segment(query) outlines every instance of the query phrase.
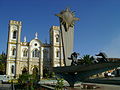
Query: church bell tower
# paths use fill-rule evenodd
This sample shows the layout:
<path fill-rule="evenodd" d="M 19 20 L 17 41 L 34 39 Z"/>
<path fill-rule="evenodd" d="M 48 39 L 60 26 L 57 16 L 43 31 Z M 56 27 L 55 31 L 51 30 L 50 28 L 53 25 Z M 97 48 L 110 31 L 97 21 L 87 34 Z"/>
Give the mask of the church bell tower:
<path fill-rule="evenodd" d="M 20 37 L 21 39 L 21 33 L 22 23 L 23 22 L 19 21 L 10 20 L 8 30 L 8 35 L 7 50 L 7 63 L 6 70 L 6 74 L 10 76 L 15 76 L 16 77 L 17 76 L 19 71 L 18 67 L 19 67 L 20 54 L 20 50 L 21 46 L 20 45 L 21 41 Z"/>

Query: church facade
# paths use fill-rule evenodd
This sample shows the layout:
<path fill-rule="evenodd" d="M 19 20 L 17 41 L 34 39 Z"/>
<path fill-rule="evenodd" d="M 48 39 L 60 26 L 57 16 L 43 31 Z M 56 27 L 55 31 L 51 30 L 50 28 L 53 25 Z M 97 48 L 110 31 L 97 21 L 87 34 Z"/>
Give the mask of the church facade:
<path fill-rule="evenodd" d="M 21 36 L 22 26 L 22 22 L 20 21 L 10 20 L 9 24 L 8 33 L 7 51 L 7 61 L 6 70 L 6 74 L 12 77 L 20 77 L 18 76 L 26 72 L 28 72 L 29 74 L 33 74 L 36 71 L 40 77 L 41 78 L 43 78 L 43 73 L 46 68 L 50 70 L 50 68 L 60 66 L 64 66 L 63 59 L 63 48 L 61 38 L 61 34 L 60 27 L 58 26 L 53 26 L 50 28 L 49 35 L 50 39 L 50 43 L 43 43 L 38 39 L 38 35 L 36 32 L 35 37 L 35 38 L 29 42 L 26 41 L 26 37 L 24 37 L 24 42 L 21 42 Z"/>

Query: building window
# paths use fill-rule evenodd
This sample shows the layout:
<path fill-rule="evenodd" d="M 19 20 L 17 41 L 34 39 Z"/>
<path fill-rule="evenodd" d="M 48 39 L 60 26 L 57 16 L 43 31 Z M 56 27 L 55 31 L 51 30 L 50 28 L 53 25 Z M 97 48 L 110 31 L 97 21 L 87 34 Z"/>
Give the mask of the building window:
<path fill-rule="evenodd" d="M 14 65 L 12 65 L 11 68 L 11 73 L 14 74 Z"/>
<path fill-rule="evenodd" d="M 16 51 L 15 47 L 12 51 L 12 55 L 15 56 L 16 55 Z"/>
<path fill-rule="evenodd" d="M 28 52 L 26 48 L 23 52 L 23 57 L 27 57 L 28 56 Z"/>
<path fill-rule="evenodd" d="M 33 44 L 36 46 L 37 46 L 37 43 Z"/>
<path fill-rule="evenodd" d="M 39 51 L 40 50 L 36 49 L 32 52 L 32 57 L 39 57 Z"/>
<path fill-rule="evenodd" d="M 56 42 L 59 42 L 59 35 L 57 33 L 56 38 Z"/>
<path fill-rule="evenodd" d="M 13 34 L 13 39 L 16 39 L 17 35 L 17 31 L 14 31 Z"/>
<path fill-rule="evenodd" d="M 27 74 L 28 70 L 25 68 L 23 68 L 22 73 L 23 74 Z"/>
<path fill-rule="evenodd" d="M 56 57 L 60 57 L 60 51 L 57 51 L 56 53 Z"/>

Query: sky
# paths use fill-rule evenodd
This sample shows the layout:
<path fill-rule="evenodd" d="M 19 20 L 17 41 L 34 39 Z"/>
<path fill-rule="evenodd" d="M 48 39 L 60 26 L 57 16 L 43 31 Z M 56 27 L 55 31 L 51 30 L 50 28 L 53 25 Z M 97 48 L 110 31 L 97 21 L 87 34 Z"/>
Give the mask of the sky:
<path fill-rule="evenodd" d="M 8 26 L 9 20 L 13 20 L 22 21 L 22 30 L 21 41 L 23 41 L 24 36 L 26 36 L 28 42 L 34 38 L 35 36 L 35 32 L 38 32 L 38 36 L 40 40 L 44 43 L 47 40 L 49 43 L 49 30 L 52 25 L 56 25 L 59 26 L 59 18 L 54 15 L 57 14 L 68 7 L 73 11 L 75 11 L 75 16 L 81 19 L 75 23 L 74 44 L 74 51 L 78 52 L 82 56 L 88 54 L 93 55 L 93 56 L 101 51 L 101 52 L 105 52 L 108 56 L 109 57 L 120 58 L 120 0 L 0 0 L 0 53 L 2 53 L 2 51 L 6 52 L 7 45 L 8 31 Z"/>

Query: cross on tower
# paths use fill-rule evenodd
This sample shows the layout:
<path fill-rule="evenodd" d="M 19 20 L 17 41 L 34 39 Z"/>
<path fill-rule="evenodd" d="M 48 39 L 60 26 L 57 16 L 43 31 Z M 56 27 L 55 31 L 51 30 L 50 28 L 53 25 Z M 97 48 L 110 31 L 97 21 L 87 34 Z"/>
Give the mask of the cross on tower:
<path fill-rule="evenodd" d="M 38 33 L 36 31 L 35 35 L 35 39 L 38 39 Z"/>

